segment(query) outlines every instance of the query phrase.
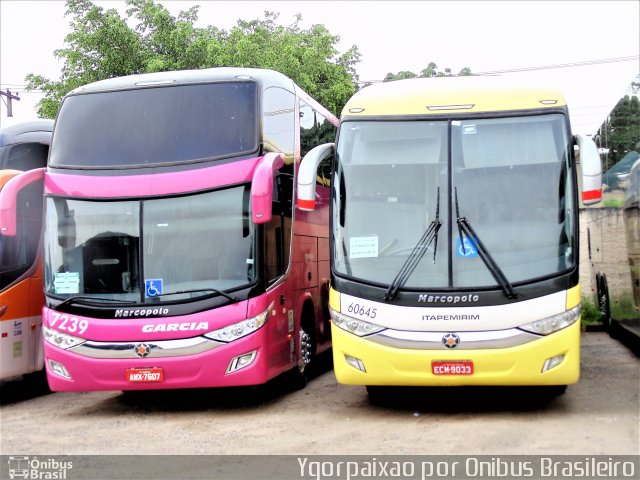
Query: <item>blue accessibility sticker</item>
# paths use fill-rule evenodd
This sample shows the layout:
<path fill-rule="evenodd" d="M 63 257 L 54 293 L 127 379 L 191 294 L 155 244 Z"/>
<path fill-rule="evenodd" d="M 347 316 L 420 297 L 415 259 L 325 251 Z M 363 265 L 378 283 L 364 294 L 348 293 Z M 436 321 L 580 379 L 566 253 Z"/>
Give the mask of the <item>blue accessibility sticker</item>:
<path fill-rule="evenodd" d="M 475 243 L 470 240 L 469 237 L 464 237 L 464 249 L 460 237 L 457 237 L 456 249 L 458 257 L 469 258 L 474 258 L 478 257 L 478 251 L 475 245 Z"/>
<path fill-rule="evenodd" d="M 149 298 L 152 297 L 159 296 L 163 294 L 163 279 L 145 279 L 145 297 Z"/>

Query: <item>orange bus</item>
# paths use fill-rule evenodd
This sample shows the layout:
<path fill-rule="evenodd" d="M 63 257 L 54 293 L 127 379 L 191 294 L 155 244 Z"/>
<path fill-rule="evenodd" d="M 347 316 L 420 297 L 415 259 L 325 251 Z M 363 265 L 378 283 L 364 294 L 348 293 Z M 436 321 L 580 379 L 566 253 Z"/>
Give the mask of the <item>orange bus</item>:
<path fill-rule="evenodd" d="M 43 186 L 34 184 L 20 193 L 16 198 L 17 216 L 17 231 L 15 236 L 5 236 L 0 233 L 0 380 L 43 370 L 43 354 L 41 336 L 41 312 L 43 304 L 42 272 L 40 243 L 42 230 Z M 11 189 L 11 180 L 23 171 L 45 168 L 53 125 L 53 120 L 37 120 L 14 125 L 0 130 L 0 193 Z"/>

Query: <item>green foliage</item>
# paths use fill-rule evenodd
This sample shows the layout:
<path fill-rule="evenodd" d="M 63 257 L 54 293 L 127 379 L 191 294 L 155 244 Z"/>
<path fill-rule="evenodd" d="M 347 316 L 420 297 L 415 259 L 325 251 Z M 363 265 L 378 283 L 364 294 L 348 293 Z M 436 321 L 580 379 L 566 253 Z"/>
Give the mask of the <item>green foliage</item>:
<path fill-rule="evenodd" d="M 633 295 L 626 292 L 611 298 L 611 318 L 618 320 L 623 320 L 636 319 L 640 318 L 640 309 L 635 305 Z M 582 297 L 581 323 L 583 327 L 592 326 L 598 326 L 602 324 L 601 318 L 602 314 L 593 299 L 589 297 Z"/>
<path fill-rule="evenodd" d="M 387 82 L 388 81 L 399 80 L 406 79 L 415 78 L 418 76 L 414 73 L 409 71 L 402 71 L 395 74 L 391 73 L 391 72 L 386 75 L 383 81 Z"/>
<path fill-rule="evenodd" d="M 435 77 L 454 76 L 451 72 L 451 68 L 445 68 L 444 71 L 440 71 L 434 62 L 430 62 L 427 67 L 421 71 L 419 75 L 409 71 L 402 71 L 395 74 L 390 72 L 385 77 L 383 81 L 392 81 L 413 78 L 428 78 Z M 467 66 L 466 68 L 461 69 L 456 76 L 469 76 L 473 74 Z"/>
<path fill-rule="evenodd" d="M 603 207 L 606 208 L 622 208 L 624 204 L 624 199 L 618 198 L 611 198 L 609 199 L 605 199 L 603 202 Z"/>
<path fill-rule="evenodd" d="M 636 319 L 640 318 L 640 310 L 635 306 L 633 295 L 630 293 L 624 293 L 612 299 L 611 306 L 611 316 L 617 320 L 621 320 Z"/>
<path fill-rule="evenodd" d="M 640 99 L 636 96 L 631 96 L 625 95 L 617 104 L 606 121 L 601 125 L 596 142 L 601 145 L 609 148 L 609 152 L 606 156 L 602 171 L 606 171 L 618 162 L 624 155 L 630 151 L 640 151 Z"/>
<path fill-rule="evenodd" d="M 583 297 L 582 300 L 581 319 L 582 327 L 597 325 L 601 325 L 601 313 L 598 307 L 591 298 L 587 297 Z"/>
<path fill-rule="evenodd" d="M 292 24 L 285 27 L 277 23 L 278 13 L 264 12 L 264 18 L 247 21 L 241 20 L 227 32 L 211 25 L 205 28 L 195 27 L 199 7 L 195 6 L 173 17 L 164 6 L 151 0 L 124 0 L 128 6 L 125 19 L 114 9 L 105 10 L 88 0 L 67 0 L 67 16 L 71 17 L 71 32 L 65 39 L 66 47 L 55 51 L 55 56 L 64 63 L 60 80 L 54 81 L 32 73 L 26 76 L 27 90 L 40 89 L 45 95 L 38 105 L 38 116 L 54 119 L 64 95 L 75 88 L 94 81 L 125 75 L 169 70 L 196 69 L 224 66 L 237 66 L 274 69 L 290 77 L 309 94 L 334 113 L 338 112 L 355 91 L 358 78 L 354 68 L 361 58 L 357 48 L 353 46 L 341 54 L 335 49 L 340 37 L 331 34 L 323 25 L 315 25 L 303 30 L 300 25 L 302 18 L 299 14 Z"/>

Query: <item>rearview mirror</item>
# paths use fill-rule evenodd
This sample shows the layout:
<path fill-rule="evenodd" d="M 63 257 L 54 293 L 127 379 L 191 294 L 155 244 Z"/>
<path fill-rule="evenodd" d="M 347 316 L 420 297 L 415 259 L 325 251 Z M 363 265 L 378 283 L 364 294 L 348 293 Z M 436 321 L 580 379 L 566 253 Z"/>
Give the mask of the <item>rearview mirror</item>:
<path fill-rule="evenodd" d="M 252 217 L 254 224 L 262 224 L 270 222 L 272 217 L 273 183 L 274 173 L 284 165 L 284 154 L 269 152 L 259 162 L 254 171 L 252 179 L 251 197 Z"/>
<path fill-rule="evenodd" d="M 311 211 L 315 210 L 316 183 L 317 169 L 321 161 L 334 153 L 335 147 L 335 143 L 327 143 L 315 147 L 306 154 L 301 163 L 298 175 L 298 192 L 297 205 L 300 210 L 307 211 Z"/>
<path fill-rule="evenodd" d="M 599 203 L 602 198 L 602 192 L 601 188 L 602 180 L 602 176 L 601 161 L 595 144 L 592 139 L 580 134 L 576 134 L 575 140 L 579 148 L 580 161 L 582 170 L 582 200 L 583 204 L 588 205 Z"/>

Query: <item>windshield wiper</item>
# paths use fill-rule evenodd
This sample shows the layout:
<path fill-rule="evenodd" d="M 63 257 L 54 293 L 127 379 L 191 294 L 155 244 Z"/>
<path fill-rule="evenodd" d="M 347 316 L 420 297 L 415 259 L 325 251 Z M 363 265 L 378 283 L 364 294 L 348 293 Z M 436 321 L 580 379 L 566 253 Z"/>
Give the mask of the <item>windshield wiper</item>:
<path fill-rule="evenodd" d="M 67 298 L 57 305 L 56 308 L 60 308 L 73 303 L 78 303 L 86 305 L 92 306 L 92 302 L 98 303 L 105 302 L 110 302 L 122 304 L 133 304 L 137 303 L 136 301 L 119 299 L 103 298 L 99 297 L 95 297 L 84 295 L 75 295 Z"/>
<path fill-rule="evenodd" d="M 233 296 L 224 291 L 213 288 L 207 288 L 203 289 L 198 289 L 177 291 L 173 292 L 165 293 L 158 295 L 154 295 L 148 298 L 157 298 L 167 296 L 183 294 L 189 294 L 196 293 L 205 292 L 217 295 L 221 295 L 232 301 L 239 301 L 239 298 Z"/>
<path fill-rule="evenodd" d="M 455 189 L 455 204 L 458 229 L 462 251 L 466 256 L 466 248 L 464 244 L 464 239 L 463 235 L 467 237 L 477 250 L 480 257 L 496 281 L 502 288 L 507 298 L 512 299 L 518 298 L 516 293 L 515 293 L 511 284 L 506 277 L 504 273 L 481 240 L 478 235 L 465 217 L 461 217 L 459 211 L 457 187 Z"/>
<path fill-rule="evenodd" d="M 433 241 L 434 245 L 433 263 L 435 264 L 437 247 L 438 232 L 442 224 L 439 218 L 439 210 L 440 194 L 439 187 L 437 187 L 436 217 L 430 224 L 417 243 L 400 269 L 398 273 L 388 288 L 385 293 L 385 302 L 394 299 L 399 289 L 403 287 L 408 279 L 419 263 Z"/>

